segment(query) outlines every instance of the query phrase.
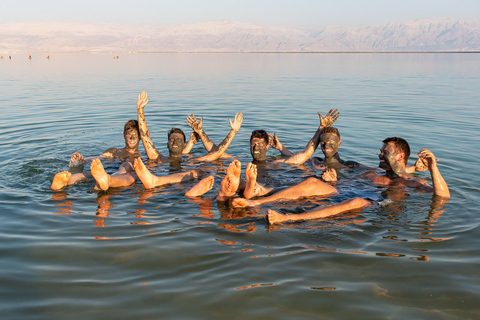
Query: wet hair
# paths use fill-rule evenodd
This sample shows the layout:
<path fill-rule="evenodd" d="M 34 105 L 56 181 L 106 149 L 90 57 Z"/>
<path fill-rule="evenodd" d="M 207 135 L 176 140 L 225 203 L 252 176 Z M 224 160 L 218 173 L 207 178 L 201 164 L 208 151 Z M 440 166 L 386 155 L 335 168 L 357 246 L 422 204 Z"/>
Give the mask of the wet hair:
<path fill-rule="evenodd" d="M 170 138 L 171 134 L 175 133 L 179 133 L 183 135 L 184 141 L 186 141 L 186 137 L 184 133 L 181 129 L 177 128 L 172 128 L 168 133 L 168 139 Z"/>
<path fill-rule="evenodd" d="M 408 142 L 402 138 L 398 137 L 391 137 L 381 141 L 385 144 L 389 144 L 387 143 L 392 142 L 395 146 L 396 150 L 397 150 L 404 153 L 404 162 L 406 166 L 408 159 L 410 155 L 410 148 Z"/>
<path fill-rule="evenodd" d="M 340 140 L 340 135 L 339 130 L 335 127 L 325 127 L 327 128 L 323 128 L 322 135 L 326 133 L 331 133 L 336 134 L 339 138 Z"/>
<path fill-rule="evenodd" d="M 255 138 L 259 138 L 264 139 L 265 143 L 268 144 L 269 142 L 269 137 L 268 133 L 264 130 L 253 130 L 250 138 L 250 142 Z"/>
<path fill-rule="evenodd" d="M 133 129 L 134 130 L 140 135 L 138 121 L 133 119 L 127 121 L 124 126 L 124 134 L 128 133 L 126 132 Z"/>

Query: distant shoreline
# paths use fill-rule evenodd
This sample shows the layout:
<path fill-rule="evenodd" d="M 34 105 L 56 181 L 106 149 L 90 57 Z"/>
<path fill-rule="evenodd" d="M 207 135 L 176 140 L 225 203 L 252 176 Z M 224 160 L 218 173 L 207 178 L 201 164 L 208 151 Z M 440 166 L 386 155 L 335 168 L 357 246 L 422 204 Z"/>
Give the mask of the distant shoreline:
<path fill-rule="evenodd" d="M 153 54 L 151 53 L 160 54 L 233 54 L 373 54 L 382 54 L 403 53 L 401 54 L 420 53 L 442 53 L 446 54 L 453 53 L 480 53 L 480 51 L 307 51 L 309 52 L 303 51 L 111 51 L 107 52 L 101 51 L 34 51 L 36 50 L 29 51 L 25 51 L 4 52 L 0 52 L 0 55 L 32 54 Z"/>

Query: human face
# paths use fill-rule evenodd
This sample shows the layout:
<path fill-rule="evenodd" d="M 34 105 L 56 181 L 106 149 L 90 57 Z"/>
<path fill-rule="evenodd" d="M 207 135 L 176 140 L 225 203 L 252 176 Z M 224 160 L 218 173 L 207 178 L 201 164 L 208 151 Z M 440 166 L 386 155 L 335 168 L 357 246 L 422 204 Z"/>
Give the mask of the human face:
<path fill-rule="evenodd" d="M 185 146 L 185 142 L 184 137 L 181 133 L 172 133 L 169 138 L 168 144 L 167 145 L 171 156 L 172 155 L 181 155 Z"/>
<path fill-rule="evenodd" d="M 139 136 L 137 131 L 133 129 L 129 129 L 124 135 L 126 149 L 138 149 L 139 143 L 140 141 Z"/>
<path fill-rule="evenodd" d="M 322 151 L 326 158 L 329 158 L 335 156 L 338 152 L 339 148 L 341 145 L 341 141 L 337 134 L 333 133 L 324 133 L 326 134 L 322 134 L 321 142 L 321 147 Z"/>
<path fill-rule="evenodd" d="M 383 144 L 382 149 L 381 147 L 379 157 L 380 161 L 379 164 L 379 168 L 386 170 L 392 170 L 392 166 L 393 166 L 398 162 L 397 158 L 397 154 L 394 143 L 390 142 L 386 144 Z"/>
<path fill-rule="evenodd" d="M 252 138 L 250 144 L 250 148 L 251 154 L 254 160 L 259 161 L 265 161 L 266 157 L 266 154 L 269 148 L 269 144 L 262 138 Z"/>

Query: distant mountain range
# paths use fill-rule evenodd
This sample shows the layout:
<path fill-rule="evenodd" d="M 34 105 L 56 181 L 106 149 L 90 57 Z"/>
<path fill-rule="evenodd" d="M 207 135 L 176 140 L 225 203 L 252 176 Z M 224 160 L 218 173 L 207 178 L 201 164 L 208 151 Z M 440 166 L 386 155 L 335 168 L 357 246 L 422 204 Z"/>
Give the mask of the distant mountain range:
<path fill-rule="evenodd" d="M 448 18 L 438 18 L 367 26 L 349 27 L 336 26 L 314 27 L 297 27 L 236 22 L 232 21 L 216 21 L 174 26 L 150 25 L 96 24 L 58 22 L 54 23 L 32 23 L 0 24 L 0 52 L 81 52 L 333 52 L 389 51 L 480 51 L 480 20 L 467 20 Z"/>

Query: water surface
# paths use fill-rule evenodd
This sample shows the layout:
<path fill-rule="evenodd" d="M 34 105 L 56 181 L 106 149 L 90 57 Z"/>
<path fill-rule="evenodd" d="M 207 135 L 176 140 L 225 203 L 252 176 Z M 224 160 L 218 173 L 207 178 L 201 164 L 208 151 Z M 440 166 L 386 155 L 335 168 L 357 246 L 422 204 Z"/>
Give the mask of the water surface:
<path fill-rule="evenodd" d="M 123 54 L 118 60 L 107 54 L 69 54 L 33 55 L 32 61 L 19 54 L 0 61 L 0 123 L 2 180 L 0 202 L 2 211 L 0 229 L 0 311 L 5 319 L 71 319 L 218 318 L 322 318 L 401 319 L 424 318 L 449 319 L 480 317 L 479 202 L 478 164 L 480 109 L 480 54 Z M 135 100 L 140 90 L 147 90 L 151 99 L 145 111 L 151 134 L 159 151 L 166 153 L 167 130 L 177 126 L 190 133 L 184 117 L 191 112 L 204 117 L 204 127 L 211 139 L 219 143 L 228 131 L 228 120 L 237 112 L 244 112 L 244 122 L 228 151 L 242 162 L 243 169 L 250 160 L 249 137 L 252 130 L 261 128 L 278 135 L 284 145 L 295 152 L 301 151 L 319 126 L 317 112 L 324 114 L 331 108 L 339 108 L 341 115 L 337 123 L 343 141 L 340 151 L 342 157 L 376 168 L 382 139 L 398 135 L 410 141 L 413 165 L 418 150 L 427 146 L 440 159 L 439 167 L 450 188 L 453 197 L 444 204 L 427 194 L 408 189 L 389 205 L 372 207 L 342 217 L 269 227 L 263 216 L 269 208 L 293 214 L 356 196 L 378 197 L 389 192 L 355 177 L 361 172 L 344 172 L 337 186 L 341 194 L 330 199 L 307 199 L 268 205 L 260 208 L 234 210 L 214 200 L 229 160 L 200 166 L 217 177 L 214 189 L 198 200 L 187 199 L 182 195 L 193 183 L 145 190 L 139 182 L 130 188 L 97 192 L 91 180 L 54 193 L 48 188 L 55 172 L 66 170 L 71 153 L 78 151 L 91 158 L 111 147 L 123 145 L 123 123 L 136 116 Z M 308 164 L 300 167 L 284 166 L 259 170 L 260 181 L 281 188 L 321 174 Z M 191 161 L 178 169 L 165 164 L 151 169 L 156 174 L 166 174 L 196 167 Z M 119 163 L 103 161 L 108 171 L 113 172 Z M 192 150 L 195 157 L 205 153 L 200 143 Z M 271 149 L 268 155 L 278 157 L 278 151 Z M 416 175 L 429 180 L 428 172 Z"/>

